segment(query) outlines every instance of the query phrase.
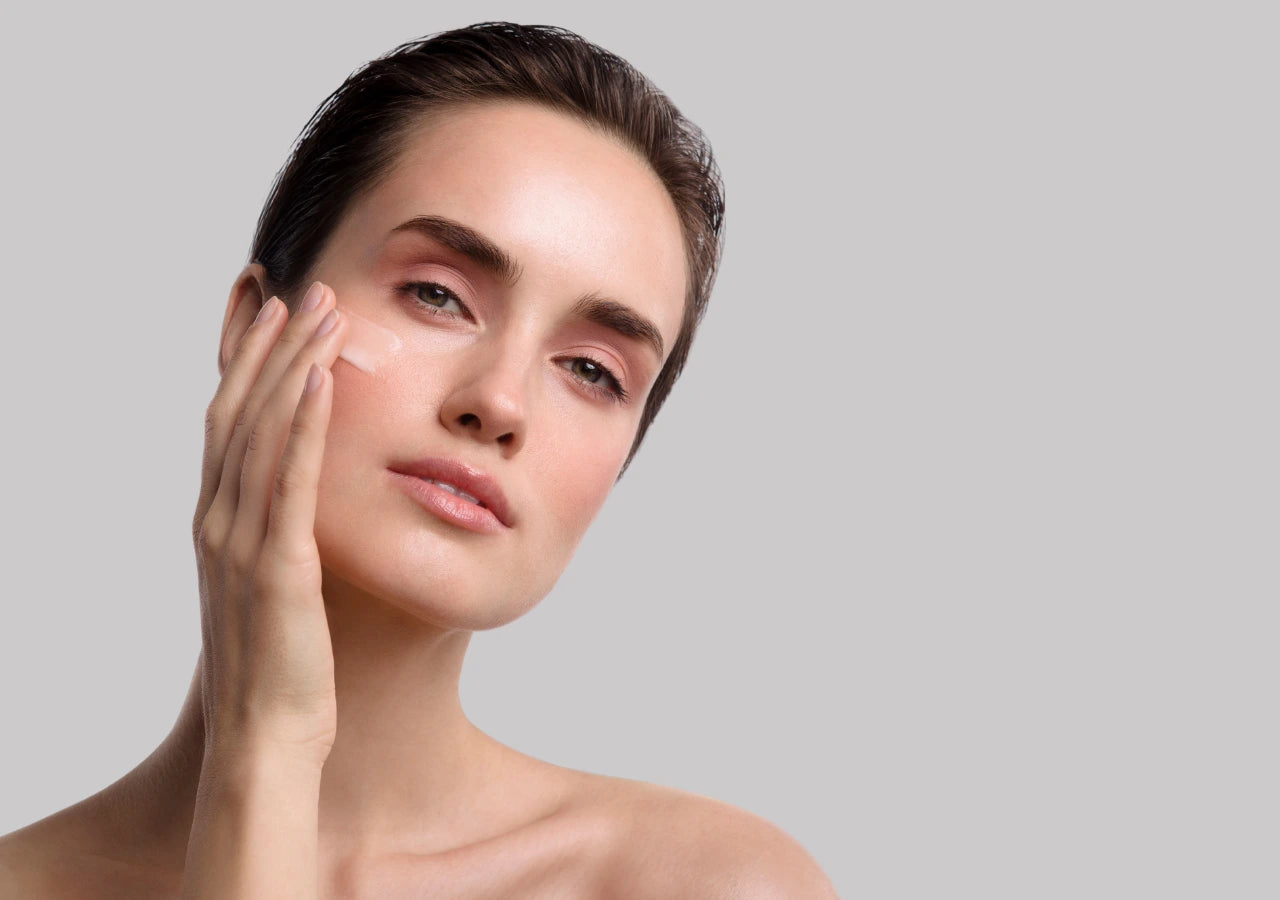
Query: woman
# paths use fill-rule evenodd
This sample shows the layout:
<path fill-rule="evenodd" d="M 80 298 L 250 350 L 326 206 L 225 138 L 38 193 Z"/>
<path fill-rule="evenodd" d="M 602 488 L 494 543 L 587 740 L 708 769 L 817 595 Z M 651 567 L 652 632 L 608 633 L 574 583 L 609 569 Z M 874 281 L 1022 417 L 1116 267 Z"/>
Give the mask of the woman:
<path fill-rule="evenodd" d="M 459 30 L 403 47 L 352 76 L 318 111 L 266 203 L 250 259 L 228 296 L 218 356 L 222 381 L 208 409 L 204 466 L 193 531 L 199 567 L 203 648 L 179 722 L 151 758 L 103 793 L 3 839 L 0 872 L 3 896 L 831 896 L 830 886 L 805 851 L 775 828 L 741 810 L 668 789 L 558 768 L 507 748 L 470 725 L 458 702 L 458 680 L 470 633 L 517 619 L 549 591 L 679 375 L 715 276 L 723 205 L 715 165 L 699 132 L 627 64 L 565 31 L 498 24 Z"/>

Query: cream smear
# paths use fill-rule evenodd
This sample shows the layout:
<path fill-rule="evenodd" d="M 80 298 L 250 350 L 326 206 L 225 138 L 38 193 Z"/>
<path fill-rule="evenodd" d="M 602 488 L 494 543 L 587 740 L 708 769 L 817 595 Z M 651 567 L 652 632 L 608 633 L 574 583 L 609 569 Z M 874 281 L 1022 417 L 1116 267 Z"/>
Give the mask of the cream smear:
<path fill-rule="evenodd" d="M 402 343 L 394 332 L 355 314 L 345 307 L 341 307 L 341 314 L 349 320 L 347 338 L 339 356 L 357 368 L 368 373 L 373 373 L 378 365 L 398 351 Z"/>

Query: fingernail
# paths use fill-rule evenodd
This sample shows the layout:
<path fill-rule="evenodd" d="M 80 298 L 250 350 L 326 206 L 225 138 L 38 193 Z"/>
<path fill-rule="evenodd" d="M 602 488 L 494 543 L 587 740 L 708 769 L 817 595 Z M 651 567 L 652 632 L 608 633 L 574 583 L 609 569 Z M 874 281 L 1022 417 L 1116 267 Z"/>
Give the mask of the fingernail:
<path fill-rule="evenodd" d="M 327 315 L 322 319 L 315 332 L 315 336 L 320 336 L 325 334 L 335 326 L 338 316 L 337 309 L 329 310 Z"/>
<path fill-rule="evenodd" d="M 308 394 L 314 391 L 320 384 L 322 377 L 321 370 L 318 364 L 313 363 L 309 370 L 307 378 L 304 385 L 304 394 Z"/>
<path fill-rule="evenodd" d="M 254 321 L 255 325 L 270 318 L 274 314 L 277 304 L 278 298 L 273 296 L 262 306 Z"/>
<path fill-rule="evenodd" d="M 300 307 L 300 312 L 306 312 L 316 308 L 320 304 L 323 293 L 323 285 L 318 281 L 313 283 L 307 292 Z"/>

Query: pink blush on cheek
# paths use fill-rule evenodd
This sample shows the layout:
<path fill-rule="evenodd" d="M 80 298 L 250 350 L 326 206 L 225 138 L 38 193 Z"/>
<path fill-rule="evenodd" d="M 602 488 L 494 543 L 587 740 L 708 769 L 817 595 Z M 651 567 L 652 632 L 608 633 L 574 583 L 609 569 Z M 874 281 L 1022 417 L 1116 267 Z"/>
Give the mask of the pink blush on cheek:
<path fill-rule="evenodd" d="M 396 333 L 356 314 L 343 306 L 342 313 L 348 320 L 348 329 L 347 338 L 339 357 L 362 371 L 372 374 L 384 361 L 394 355 L 401 348 L 402 343 Z"/>

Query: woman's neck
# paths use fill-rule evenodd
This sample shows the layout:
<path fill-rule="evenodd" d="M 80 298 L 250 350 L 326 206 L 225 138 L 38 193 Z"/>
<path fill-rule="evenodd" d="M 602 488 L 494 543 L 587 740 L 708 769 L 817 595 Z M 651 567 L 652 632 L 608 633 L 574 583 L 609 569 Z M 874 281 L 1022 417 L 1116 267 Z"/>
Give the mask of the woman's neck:
<path fill-rule="evenodd" d="M 518 814 L 515 801 L 533 766 L 543 766 L 489 738 L 473 726 L 462 713 L 458 691 L 461 666 L 471 632 L 436 630 L 402 611 L 345 585 L 325 583 L 324 591 L 334 652 L 338 723 L 335 743 L 323 769 L 319 802 L 320 852 L 338 856 L 394 852 L 428 852 L 486 838 L 507 814 Z M 97 797 L 103 817 L 122 827 L 117 833 L 153 848 L 148 864 L 162 866 L 183 861 L 193 816 L 205 741 L 199 661 L 183 705 L 171 733 L 145 761 Z"/>

